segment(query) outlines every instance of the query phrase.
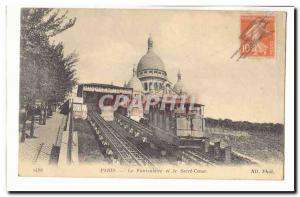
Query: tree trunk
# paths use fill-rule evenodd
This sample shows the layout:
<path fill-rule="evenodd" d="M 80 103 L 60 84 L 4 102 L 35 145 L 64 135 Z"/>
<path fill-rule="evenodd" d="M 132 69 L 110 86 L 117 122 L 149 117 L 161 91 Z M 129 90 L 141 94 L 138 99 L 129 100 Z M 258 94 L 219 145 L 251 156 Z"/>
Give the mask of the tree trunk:
<path fill-rule="evenodd" d="M 39 109 L 39 124 L 42 125 L 43 123 L 43 109 L 42 105 Z"/>
<path fill-rule="evenodd" d="M 28 115 L 28 106 L 25 106 L 24 108 L 25 110 L 24 115 L 22 117 L 22 124 L 21 137 L 20 141 L 23 142 L 25 142 L 26 134 L 26 123 Z"/>
<path fill-rule="evenodd" d="M 34 136 L 34 113 L 32 113 L 31 116 L 31 122 L 30 133 L 30 137 L 33 138 Z"/>
<path fill-rule="evenodd" d="M 47 109 L 46 104 L 43 109 L 44 113 L 43 114 L 43 125 L 47 124 L 46 123 L 47 113 Z"/>
<path fill-rule="evenodd" d="M 26 134 L 25 130 L 26 132 L 26 123 L 27 117 L 27 113 L 25 110 L 25 115 L 23 120 L 21 121 L 23 121 L 22 124 L 21 139 L 20 140 L 22 143 L 25 142 Z"/>
<path fill-rule="evenodd" d="M 52 113 L 52 108 L 53 108 L 51 104 L 50 103 L 47 107 L 49 117 L 50 116 L 54 115 Z"/>

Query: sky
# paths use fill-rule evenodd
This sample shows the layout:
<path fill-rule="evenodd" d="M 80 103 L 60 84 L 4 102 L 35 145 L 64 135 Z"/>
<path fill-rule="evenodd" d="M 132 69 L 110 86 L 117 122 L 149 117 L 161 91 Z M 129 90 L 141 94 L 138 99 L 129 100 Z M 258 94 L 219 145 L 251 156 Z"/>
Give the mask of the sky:
<path fill-rule="evenodd" d="M 131 78 L 133 67 L 147 51 L 147 40 L 150 33 L 154 42 L 154 49 L 164 62 L 168 78 L 171 82 L 176 83 L 178 68 L 182 75 L 182 80 L 188 92 L 197 97 L 198 102 L 205 105 L 205 116 L 215 118 L 228 118 L 234 120 L 242 120 L 254 122 L 265 122 L 284 123 L 284 80 L 285 58 L 285 16 L 282 12 L 272 13 L 275 17 L 275 57 L 247 57 L 238 61 L 229 57 L 240 47 L 240 15 L 262 14 L 266 13 L 256 13 L 232 11 L 206 11 L 192 10 L 188 11 L 178 10 L 120 10 L 98 9 L 69 9 L 68 17 L 78 17 L 75 26 L 62 33 L 54 38 L 55 42 L 63 42 L 65 46 L 65 53 L 78 52 L 80 59 L 76 68 L 79 83 L 102 83 L 118 85 L 122 85 Z"/>

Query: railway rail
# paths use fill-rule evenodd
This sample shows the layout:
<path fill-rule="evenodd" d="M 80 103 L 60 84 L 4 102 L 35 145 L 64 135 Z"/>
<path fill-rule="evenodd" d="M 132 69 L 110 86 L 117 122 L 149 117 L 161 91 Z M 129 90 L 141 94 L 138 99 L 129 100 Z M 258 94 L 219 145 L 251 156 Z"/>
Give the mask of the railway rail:
<path fill-rule="evenodd" d="M 211 161 L 209 161 L 205 155 L 201 153 L 201 152 L 194 149 L 185 149 L 181 150 L 178 150 L 178 153 L 181 154 L 182 157 L 192 163 L 202 165 L 206 165 L 215 166 L 215 163 Z M 140 131 L 141 133 L 145 133 L 151 136 L 153 136 L 152 130 L 143 126 L 139 123 L 127 117 L 117 113 L 115 113 L 115 118 L 118 120 L 122 120 L 120 121 L 125 122 L 126 125 L 131 125 L 129 126 L 135 129 L 133 130 Z"/>
<path fill-rule="evenodd" d="M 121 121 L 126 123 L 124 124 L 130 125 L 133 129 L 137 131 L 145 134 L 149 136 L 153 136 L 153 131 L 148 128 L 144 126 L 143 126 L 139 123 L 125 116 L 118 113 L 115 113 L 115 118 Z"/>
<path fill-rule="evenodd" d="M 154 166 L 147 156 L 146 156 L 137 149 L 134 144 L 133 144 L 117 131 L 107 122 L 101 117 L 99 113 L 95 112 L 91 111 L 93 112 L 89 112 L 89 118 L 96 131 L 101 132 L 102 136 L 99 133 L 99 139 L 102 138 L 107 139 L 106 144 L 109 144 L 113 150 L 114 153 L 118 155 L 118 157 L 121 161 L 123 163 L 133 166 Z"/>

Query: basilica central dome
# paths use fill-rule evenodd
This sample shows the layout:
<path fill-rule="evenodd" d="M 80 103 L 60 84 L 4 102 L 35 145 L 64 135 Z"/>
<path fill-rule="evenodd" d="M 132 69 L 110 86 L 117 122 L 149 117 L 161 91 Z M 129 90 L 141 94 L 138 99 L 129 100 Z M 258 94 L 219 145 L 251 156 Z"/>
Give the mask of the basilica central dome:
<path fill-rule="evenodd" d="M 148 49 L 147 53 L 143 56 L 142 57 L 139 62 L 138 65 L 137 69 L 137 73 L 140 73 L 141 71 L 148 70 L 157 70 L 165 72 L 165 67 L 163 62 L 159 56 L 154 52 L 153 47 L 153 41 L 151 37 L 151 35 L 148 40 Z"/>
<path fill-rule="evenodd" d="M 161 58 L 154 52 L 153 47 L 153 41 L 151 37 L 151 35 L 148 39 L 148 48 L 147 52 L 140 60 L 137 67 L 137 77 L 141 82 L 143 87 L 144 93 L 153 93 L 162 92 L 166 89 L 167 75 L 166 71 L 165 70 L 165 66 Z"/>

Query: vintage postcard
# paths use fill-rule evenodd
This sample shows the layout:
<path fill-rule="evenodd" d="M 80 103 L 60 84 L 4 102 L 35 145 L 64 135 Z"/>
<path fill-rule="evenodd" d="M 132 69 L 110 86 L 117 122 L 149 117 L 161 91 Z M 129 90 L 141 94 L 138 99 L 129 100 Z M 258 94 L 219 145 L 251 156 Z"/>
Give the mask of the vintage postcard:
<path fill-rule="evenodd" d="M 18 177 L 74 177 L 115 178 L 233 180 L 284 180 L 285 152 L 285 103 L 287 11 L 257 10 L 183 9 L 145 9 L 35 8 L 25 7 L 20 9 L 19 104 Z"/>

